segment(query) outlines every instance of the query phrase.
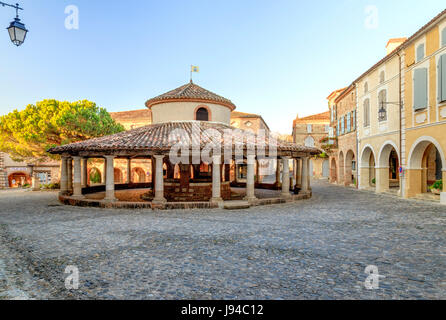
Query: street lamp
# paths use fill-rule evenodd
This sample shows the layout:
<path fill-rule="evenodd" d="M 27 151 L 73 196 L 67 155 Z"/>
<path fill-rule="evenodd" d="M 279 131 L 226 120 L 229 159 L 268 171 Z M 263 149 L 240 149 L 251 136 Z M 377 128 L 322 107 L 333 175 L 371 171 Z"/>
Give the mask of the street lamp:
<path fill-rule="evenodd" d="M 11 22 L 9 27 L 7 29 L 12 43 L 18 46 L 22 45 L 24 42 L 28 31 L 23 23 L 21 22 L 20 21 L 18 13 L 19 10 L 23 10 L 23 8 L 19 7 L 19 4 L 13 5 L 5 3 L 0 1 L 0 5 L 4 6 L 3 7 L 7 6 L 16 9 L 16 15 L 15 20 Z"/>

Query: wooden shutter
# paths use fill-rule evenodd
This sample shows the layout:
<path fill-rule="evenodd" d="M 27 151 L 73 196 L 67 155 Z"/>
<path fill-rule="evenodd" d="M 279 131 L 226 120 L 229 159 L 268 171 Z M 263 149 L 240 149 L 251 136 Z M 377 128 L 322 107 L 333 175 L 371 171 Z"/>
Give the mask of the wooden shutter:
<path fill-rule="evenodd" d="M 438 75 L 438 102 L 442 102 L 446 101 L 446 54 L 439 57 L 441 58 L 439 59 L 437 71 Z"/>
<path fill-rule="evenodd" d="M 416 52 L 416 62 L 418 62 L 424 59 L 424 49 L 425 45 L 423 44 L 421 44 L 417 47 Z"/>
<path fill-rule="evenodd" d="M 414 109 L 415 111 L 427 108 L 428 104 L 428 103 L 427 72 L 428 72 L 427 68 L 420 68 L 414 70 Z"/>
<path fill-rule="evenodd" d="M 441 33 L 441 37 L 442 39 L 441 44 L 442 48 L 444 46 L 446 46 L 446 27 L 444 28 L 443 29 Z"/>

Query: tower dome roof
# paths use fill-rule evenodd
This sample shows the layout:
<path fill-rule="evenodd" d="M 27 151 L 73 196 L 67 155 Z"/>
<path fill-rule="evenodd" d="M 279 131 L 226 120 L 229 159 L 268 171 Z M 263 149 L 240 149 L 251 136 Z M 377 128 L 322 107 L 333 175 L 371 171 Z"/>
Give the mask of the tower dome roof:
<path fill-rule="evenodd" d="M 225 98 L 205 89 L 195 84 L 191 80 L 191 82 L 180 87 L 158 96 L 154 98 L 150 99 L 146 102 L 146 106 L 150 108 L 155 105 L 158 104 L 175 101 L 183 101 L 204 102 L 202 103 L 210 102 L 222 105 L 227 107 L 233 111 L 236 107 L 231 100 Z"/>

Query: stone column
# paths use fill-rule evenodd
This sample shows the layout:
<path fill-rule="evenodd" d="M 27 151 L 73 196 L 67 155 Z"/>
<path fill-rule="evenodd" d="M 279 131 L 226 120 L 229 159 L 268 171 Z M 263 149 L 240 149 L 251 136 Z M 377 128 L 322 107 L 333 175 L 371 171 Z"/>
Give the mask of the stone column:
<path fill-rule="evenodd" d="M 32 179 L 32 191 L 40 191 L 40 181 L 36 171 L 33 168 L 32 171 L 32 175 L 31 173 Z"/>
<path fill-rule="evenodd" d="M 61 161 L 60 188 L 60 194 L 63 195 L 67 193 L 68 191 L 68 173 L 67 162 L 68 158 L 67 157 L 63 157 L 62 156 Z"/>
<path fill-rule="evenodd" d="M 155 197 L 152 202 L 155 204 L 163 204 L 167 202 L 167 201 L 164 196 L 164 185 L 163 166 L 163 162 L 164 156 L 162 155 L 154 155 L 155 163 Z"/>
<path fill-rule="evenodd" d="M 82 171 L 81 184 L 82 188 L 86 188 L 88 185 L 88 158 L 82 158 L 81 163 L 82 161 Z"/>
<path fill-rule="evenodd" d="M 255 155 L 248 155 L 247 158 L 247 176 L 246 191 L 246 195 L 245 200 L 248 200 L 250 203 L 258 199 L 255 196 L 255 178 L 254 180 L 255 170 L 254 166 L 255 164 Z"/>
<path fill-rule="evenodd" d="M 278 158 L 276 161 L 276 186 L 279 186 L 280 184 L 280 163 Z"/>
<path fill-rule="evenodd" d="M 213 156 L 212 178 L 212 197 L 211 202 L 214 203 L 218 203 L 224 201 L 221 197 L 221 167 L 220 169 L 221 163 L 221 156 Z"/>
<path fill-rule="evenodd" d="M 131 160 L 129 157 L 127 160 L 127 180 L 126 178 L 127 184 L 131 184 L 132 183 L 131 178 Z"/>
<path fill-rule="evenodd" d="M 309 191 L 309 178 L 308 180 L 309 174 L 309 159 L 308 157 L 304 157 L 303 159 L 302 157 L 302 185 L 301 192 L 303 192 L 305 193 Z"/>
<path fill-rule="evenodd" d="M 376 167 L 376 192 L 379 193 L 383 193 L 389 191 L 389 167 Z"/>
<path fill-rule="evenodd" d="M 422 183 L 422 169 L 415 169 L 407 168 L 406 171 L 405 193 L 404 196 L 406 198 L 411 198 L 416 196 L 422 192 L 421 181 Z"/>
<path fill-rule="evenodd" d="M 259 171 L 260 171 L 259 168 L 259 161 L 257 160 L 256 159 L 255 166 L 256 164 L 255 169 L 255 184 L 258 184 L 260 182 Z"/>
<path fill-rule="evenodd" d="M 370 187 L 370 168 L 368 167 L 360 167 L 360 172 L 359 185 L 359 189 L 366 189 Z"/>
<path fill-rule="evenodd" d="M 290 190 L 290 176 L 289 163 L 290 157 L 282 157 L 283 166 L 282 179 L 282 192 L 281 196 L 285 198 L 287 198 L 291 197 Z"/>
<path fill-rule="evenodd" d="M 73 157 L 74 163 L 74 174 L 73 193 L 73 197 L 80 198 L 82 197 L 81 175 L 81 157 L 75 156 L 77 157 Z"/>
<path fill-rule="evenodd" d="M 296 183 L 301 189 L 302 185 L 302 160 L 303 159 L 299 158 L 297 159 L 296 160 Z"/>
<path fill-rule="evenodd" d="M 73 161 L 71 157 L 67 160 L 68 179 L 68 191 L 73 191 L 73 168 L 72 161 Z"/>
<path fill-rule="evenodd" d="M 441 204 L 446 205 L 446 189 L 445 185 L 446 181 L 446 169 L 443 169 L 442 174 L 443 187 L 442 191 L 440 195 L 440 202 Z"/>
<path fill-rule="evenodd" d="M 105 170 L 106 174 L 106 183 L 105 181 L 106 187 L 106 195 L 104 199 L 104 200 L 112 202 L 117 200 L 115 196 L 115 192 L 114 173 L 114 156 L 105 156 L 106 161 L 106 166 Z"/>

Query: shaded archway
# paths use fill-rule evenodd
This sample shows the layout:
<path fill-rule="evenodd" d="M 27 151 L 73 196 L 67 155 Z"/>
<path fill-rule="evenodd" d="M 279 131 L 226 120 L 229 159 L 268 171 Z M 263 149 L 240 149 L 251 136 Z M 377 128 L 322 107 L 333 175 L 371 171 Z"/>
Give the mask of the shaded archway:
<path fill-rule="evenodd" d="M 8 178 L 9 187 L 12 188 L 17 188 L 22 187 L 26 185 L 30 185 L 31 183 L 31 178 L 27 173 L 21 172 L 14 172 L 9 175 Z"/>
<path fill-rule="evenodd" d="M 379 154 L 378 159 L 377 173 L 376 182 L 376 192 L 385 192 L 391 189 L 399 189 L 400 185 L 399 176 L 399 169 L 400 163 L 398 155 L 397 147 L 395 143 L 391 141 L 387 141 L 382 147 Z"/>
<path fill-rule="evenodd" d="M 360 172 L 359 187 L 362 189 L 373 187 L 374 188 L 376 183 L 375 158 L 375 153 L 373 149 L 370 145 L 366 145 L 361 153 L 360 168 Z"/>
<path fill-rule="evenodd" d="M 88 185 L 101 184 L 102 182 L 102 174 L 100 170 L 98 168 L 94 167 L 88 170 L 88 177 L 87 175 L 88 181 Z"/>
<path fill-rule="evenodd" d="M 146 181 L 146 174 L 144 170 L 140 167 L 137 167 L 132 169 L 132 182 L 137 183 L 145 183 Z"/>
<path fill-rule="evenodd" d="M 118 184 L 124 183 L 123 182 L 123 175 L 122 171 L 118 168 L 114 168 L 114 182 Z"/>
<path fill-rule="evenodd" d="M 409 155 L 408 162 L 409 166 L 407 174 L 407 197 L 411 197 L 428 192 L 430 187 L 437 181 L 446 178 L 445 172 L 443 170 L 446 164 L 445 160 L 445 156 L 440 144 L 436 140 L 431 137 L 421 137 L 414 143 Z"/>
<path fill-rule="evenodd" d="M 345 180 L 344 173 L 344 155 L 342 151 L 341 151 L 339 155 L 339 171 L 338 182 L 339 184 L 343 184 Z"/>
<path fill-rule="evenodd" d="M 346 152 L 345 161 L 345 175 L 344 180 L 345 186 L 349 186 L 353 184 L 355 184 L 356 181 L 354 171 L 356 169 L 354 165 L 355 160 L 355 156 L 354 151 L 350 150 Z"/>
<path fill-rule="evenodd" d="M 335 158 L 333 158 L 331 162 L 330 173 L 330 182 L 333 183 L 337 183 L 337 166 Z"/>

